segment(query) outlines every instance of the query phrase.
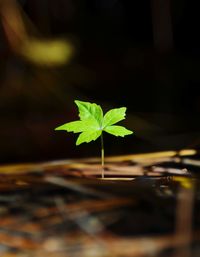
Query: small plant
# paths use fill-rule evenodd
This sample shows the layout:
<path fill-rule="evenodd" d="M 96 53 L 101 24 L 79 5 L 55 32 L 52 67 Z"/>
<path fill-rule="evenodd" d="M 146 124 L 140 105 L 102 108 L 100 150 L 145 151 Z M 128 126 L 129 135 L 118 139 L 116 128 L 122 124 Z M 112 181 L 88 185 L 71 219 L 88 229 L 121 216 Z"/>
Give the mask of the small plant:
<path fill-rule="evenodd" d="M 80 120 L 74 121 L 67 123 L 55 128 L 55 130 L 66 130 L 67 132 L 82 133 L 78 137 L 77 142 L 76 140 L 76 145 L 79 145 L 83 143 L 88 143 L 100 137 L 101 139 L 101 154 L 102 174 L 102 178 L 104 178 L 104 150 L 103 131 L 104 131 L 115 136 L 119 136 L 124 137 L 124 136 L 132 134 L 133 132 L 129 130 L 122 126 L 113 125 L 122 120 L 125 119 L 126 107 L 117 108 L 109 110 L 104 116 L 101 106 L 94 103 L 87 102 L 76 100 L 75 101 L 78 108 Z"/>

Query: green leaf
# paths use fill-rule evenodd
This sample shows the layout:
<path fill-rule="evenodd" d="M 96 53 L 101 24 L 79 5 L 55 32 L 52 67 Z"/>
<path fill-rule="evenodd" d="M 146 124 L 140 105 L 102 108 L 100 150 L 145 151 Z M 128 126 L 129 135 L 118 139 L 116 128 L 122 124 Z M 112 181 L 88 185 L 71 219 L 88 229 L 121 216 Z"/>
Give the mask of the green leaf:
<path fill-rule="evenodd" d="M 129 130 L 122 126 L 112 125 L 114 126 L 108 126 L 103 130 L 106 131 L 108 133 L 113 134 L 111 135 L 119 136 L 123 137 L 127 135 L 133 134 L 134 133 L 130 130 Z"/>
<path fill-rule="evenodd" d="M 124 136 L 132 134 L 133 132 L 129 130 L 122 126 L 112 125 L 114 124 L 124 119 L 125 119 L 126 107 L 124 107 L 113 109 L 107 112 L 103 118 L 103 112 L 100 106 L 94 103 L 85 102 L 77 100 L 74 101 L 78 108 L 80 120 L 67 123 L 60 126 L 54 130 L 65 130 L 69 132 L 82 133 L 77 137 L 76 145 L 79 145 L 83 143 L 88 143 L 95 140 L 102 135 L 103 131 L 111 134 L 115 136 L 119 136 L 124 137 Z M 101 154 L 102 174 L 102 178 L 104 178 L 104 152 L 103 135 L 101 138 Z"/>
<path fill-rule="evenodd" d="M 86 131 L 81 133 L 78 138 L 76 142 L 76 145 L 80 145 L 80 144 L 85 142 L 88 143 L 93 140 L 95 141 L 101 134 L 102 132 L 102 130 L 98 130 L 96 131 Z"/>
<path fill-rule="evenodd" d="M 55 129 L 56 130 L 65 130 L 69 132 L 79 133 L 83 131 L 91 130 L 95 130 L 99 129 L 99 126 L 96 120 L 92 119 L 88 119 L 83 121 L 80 120 L 67 123 L 60 126 Z"/>
<path fill-rule="evenodd" d="M 97 124 L 101 125 L 103 118 L 103 113 L 102 108 L 98 105 L 94 103 L 85 102 L 77 100 L 75 100 L 76 105 L 78 106 L 79 112 L 79 116 L 81 120 L 90 119 L 94 119 L 99 123 Z"/>
<path fill-rule="evenodd" d="M 107 112 L 103 118 L 103 112 L 100 106 L 94 103 L 85 102 L 77 100 L 74 100 L 78 108 L 80 120 L 70 122 L 62 125 L 56 128 L 55 130 L 65 130 L 69 132 L 80 133 L 75 145 L 79 145 L 85 142 L 88 143 L 92 141 L 97 139 L 102 133 L 104 131 L 113 135 L 118 136 L 124 137 L 124 136 L 132 134 L 133 132 L 125 128 L 125 127 L 113 125 L 114 124 L 124 119 L 125 119 L 126 107 L 124 107 L 113 109 Z"/>
<path fill-rule="evenodd" d="M 102 127 L 104 128 L 108 126 L 112 125 L 124 119 L 125 119 L 126 107 L 123 107 L 119 108 L 113 109 L 109 111 L 105 114 L 105 115 L 103 119 L 103 122 Z"/>
<path fill-rule="evenodd" d="M 82 121 L 72 121 L 74 122 L 70 122 L 62 125 L 54 129 L 57 130 L 66 130 L 68 132 L 72 132 L 77 133 L 82 132 Z"/>

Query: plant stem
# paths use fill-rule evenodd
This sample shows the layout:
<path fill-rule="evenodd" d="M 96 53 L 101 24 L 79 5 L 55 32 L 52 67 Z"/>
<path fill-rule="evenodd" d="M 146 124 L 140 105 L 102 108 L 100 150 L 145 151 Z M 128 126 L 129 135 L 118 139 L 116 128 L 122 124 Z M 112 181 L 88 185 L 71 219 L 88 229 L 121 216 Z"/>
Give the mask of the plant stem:
<path fill-rule="evenodd" d="M 103 137 L 103 133 L 102 131 L 101 138 L 101 158 L 102 172 L 102 178 L 104 178 L 104 144 Z"/>

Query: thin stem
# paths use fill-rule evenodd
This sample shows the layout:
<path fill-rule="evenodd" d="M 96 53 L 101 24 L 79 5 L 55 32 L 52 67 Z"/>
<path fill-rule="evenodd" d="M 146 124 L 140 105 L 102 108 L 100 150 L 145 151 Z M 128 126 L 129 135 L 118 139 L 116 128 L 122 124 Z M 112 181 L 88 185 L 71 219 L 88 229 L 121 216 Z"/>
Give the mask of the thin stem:
<path fill-rule="evenodd" d="M 103 137 L 103 133 L 102 131 L 101 138 L 101 158 L 102 172 L 102 178 L 104 178 L 104 144 Z"/>

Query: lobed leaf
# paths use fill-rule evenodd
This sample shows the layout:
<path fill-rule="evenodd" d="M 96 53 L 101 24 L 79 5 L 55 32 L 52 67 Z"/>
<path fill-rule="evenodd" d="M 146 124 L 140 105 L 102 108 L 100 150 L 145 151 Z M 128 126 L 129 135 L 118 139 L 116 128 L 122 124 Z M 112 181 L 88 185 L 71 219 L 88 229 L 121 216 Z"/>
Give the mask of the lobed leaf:
<path fill-rule="evenodd" d="M 76 142 L 76 145 L 80 145 L 80 144 L 85 142 L 88 143 L 93 140 L 95 141 L 101 134 L 102 132 L 102 130 L 98 130 L 96 131 L 90 130 L 92 131 L 85 131 L 80 134 Z"/>
<path fill-rule="evenodd" d="M 133 132 L 129 130 L 122 126 L 112 125 L 114 126 L 108 126 L 103 130 L 110 134 L 117 136 L 119 136 L 124 137 L 124 136 L 132 134 Z"/>
<path fill-rule="evenodd" d="M 72 121 L 74 122 L 70 122 L 62 125 L 54 129 L 57 130 L 66 130 L 67 132 L 71 132 L 78 133 L 82 131 L 81 127 L 82 123 L 81 121 Z"/>
<path fill-rule="evenodd" d="M 76 105 L 78 106 L 79 112 L 79 116 L 81 120 L 90 119 L 94 119 L 99 123 L 97 124 L 101 125 L 103 118 L 103 113 L 102 108 L 98 105 L 94 103 L 85 102 L 77 100 L 75 100 Z"/>
<path fill-rule="evenodd" d="M 75 145 L 79 145 L 85 142 L 88 143 L 92 141 L 97 139 L 102 133 L 104 131 L 112 135 L 124 137 L 124 136 L 132 134 L 133 132 L 129 130 L 122 126 L 112 125 L 114 124 L 124 119 L 125 119 L 126 107 L 124 107 L 113 109 L 107 112 L 103 118 L 103 113 L 102 108 L 98 105 L 94 103 L 85 102 L 77 100 L 74 100 L 78 108 L 80 120 L 69 122 L 62 125 L 54 129 L 57 130 L 65 130 L 69 132 L 80 133 Z"/>
<path fill-rule="evenodd" d="M 122 107 L 120 108 L 116 108 L 111 110 L 106 113 L 103 119 L 102 127 L 104 128 L 108 126 L 112 125 L 124 119 L 125 119 L 126 107 Z"/>
<path fill-rule="evenodd" d="M 99 126 L 96 120 L 92 119 L 88 119 L 83 121 L 82 120 L 74 121 L 64 124 L 56 128 L 55 130 L 66 130 L 67 132 L 71 132 L 78 133 L 89 130 L 98 130 L 99 128 Z"/>

